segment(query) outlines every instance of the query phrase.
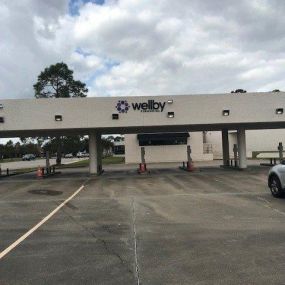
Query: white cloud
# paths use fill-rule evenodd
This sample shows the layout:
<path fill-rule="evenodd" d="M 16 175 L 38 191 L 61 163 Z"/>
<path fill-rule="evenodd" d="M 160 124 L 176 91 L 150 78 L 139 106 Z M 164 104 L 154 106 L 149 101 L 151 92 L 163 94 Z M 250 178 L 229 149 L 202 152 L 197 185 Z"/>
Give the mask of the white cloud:
<path fill-rule="evenodd" d="M 91 96 L 115 96 L 157 94 L 177 94 L 226 92 L 238 88 L 244 88 L 250 91 L 263 91 L 277 88 L 285 90 L 285 78 L 283 69 L 285 36 L 284 29 L 285 20 L 283 14 L 285 4 L 275 0 L 236 1 L 232 0 L 211 1 L 185 0 L 176 1 L 158 0 L 154 2 L 149 0 L 142 1 L 132 0 L 107 1 L 105 5 L 78 2 L 78 15 L 68 15 L 68 1 L 22 0 L 24 1 L 7 1 L 0 4 L 0 35 L 2 40 L 0 44 L 0 98 L 33 97 L 33 85 L 39 73 L 44 67 L 59 61 L 65 61 L 74 69 L 76 77 L 87 82 Z"/>

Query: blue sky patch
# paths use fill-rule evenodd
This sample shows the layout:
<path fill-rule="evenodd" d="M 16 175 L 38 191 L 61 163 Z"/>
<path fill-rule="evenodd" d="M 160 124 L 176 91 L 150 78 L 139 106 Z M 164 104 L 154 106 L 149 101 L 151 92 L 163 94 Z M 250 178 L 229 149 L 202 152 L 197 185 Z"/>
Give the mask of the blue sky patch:
<path fill-rule="evenodd" d="M 120 63 L 113 61 L 107 59 L 104 63 L 104 67 L 103 69 L 95 70 L 93 74 L 88 78 L 86 84 L 89 86 L 93 84 L 96 79 L 96 78 L 101 76 L 107 73 L 114 67 L 120 65 Z"/>
<path fill-rule="evenodd" d="M 69 3 L 69 13 L 72 15 L 77 15 L 79 14 L 79 10 L 81 6 L 87 3 L 93 3 L 97 5 L 104 5 L 105 1 L 106 0 L 70 0 Z"/>
<path fill-rule="evenodd" d="M 92 55 L 92 53 L 90 52 L 84 51 L 82 48 L 78 47 L 80 48 L 76 48 L 75 52 L 79 54 L 84 56 L 85 57 Z"/>
<path fill-rule="evenodd" d="M 74 51 L 74 52 L 79 54 L 86 58 L 89 56 L 94 55 L 100 57 L 103 61 L 104 67 L 96 70 L 92 73 L 86 81 L 86 83 L 89 87 L 94 82 L 96 78 L 101 76 L 109 72 L 113 67 L 121 65 L 120 64 L 120 62 L 114 60 L 105 56 L 106 55 L 99 55 L 85 50 L 80 47 L 77 47 Z"/>

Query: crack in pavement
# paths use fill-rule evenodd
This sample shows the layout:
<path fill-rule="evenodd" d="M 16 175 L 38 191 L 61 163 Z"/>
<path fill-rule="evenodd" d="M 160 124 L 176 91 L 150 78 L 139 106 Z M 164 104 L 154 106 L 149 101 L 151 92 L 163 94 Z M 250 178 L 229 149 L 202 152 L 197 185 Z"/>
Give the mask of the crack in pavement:
<path fill-rule="evenodd" d="M 125 267 L 129 273 L 133 274 L 133 271 L 129 268 L 124 260 L 119 254 L 109 247 L 106 241 L 106 240 L 97 237 L 89 228 L 82 224 L 73 217 L 66 211 L 63 209 L 62 208 L 62 212 L 75 224 L 81 227 L 81 228 L 95 239 L 100 241 L 103 245 L 106 251 L 110 253 L 114 256 L 115 256 L 119 259 L 121 264 Z"/>
<path fill-rule="evenodd" d="M 131 201 L 132 217 L 133 236 L 134 242 L 134 251 L 135 265 L 136 273 L 137 285 L 140 285 L 140 274 L 138 261 L 137 246 L 137 240 L 136 223 L 135 207 L 134 203 L 135 205 L 134 196 Z"/>

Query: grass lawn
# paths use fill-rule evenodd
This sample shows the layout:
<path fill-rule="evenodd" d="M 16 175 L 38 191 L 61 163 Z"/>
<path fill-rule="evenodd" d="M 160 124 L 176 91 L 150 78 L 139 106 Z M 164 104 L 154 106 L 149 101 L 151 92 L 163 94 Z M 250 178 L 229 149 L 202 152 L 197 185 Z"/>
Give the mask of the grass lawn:
<path fill-rule="evenodd" d="M 11 162 L 20 161 L 23 159 L 21 158 L 7 158 L 5 159 L 0 159 L 0 163 Z"/>
<path fill-rule="evenodd" d="M 35 171 L 38 169 L 34 167 L 32 168 L 25 168 L 13 170 L 13 173 L 22 174 Z"/>
<path fill-rule="evenodd" d="M 85 159 L 87 160 L 83 160 L 72 163 L 66 165 L 56 166 L 56 169 L 67 168 L 85 167 L 89 166 L 89 159 Z M 107 157 L 102 159 L 103 165 L 114 164 L 120 164 L 125 162 L 125 158 L 123 157 Z M 11 174 L 21 174 L 36 171 L 37 169 L 37 167 L 33 167 L 29 168 L 15 169 L 11 171 Z M 2 169 L 4 174 L 6 170 Z M 6 162 L 8 161 L 3 160 Z M 16 160 L 11 160 L 14 161 Z"/>

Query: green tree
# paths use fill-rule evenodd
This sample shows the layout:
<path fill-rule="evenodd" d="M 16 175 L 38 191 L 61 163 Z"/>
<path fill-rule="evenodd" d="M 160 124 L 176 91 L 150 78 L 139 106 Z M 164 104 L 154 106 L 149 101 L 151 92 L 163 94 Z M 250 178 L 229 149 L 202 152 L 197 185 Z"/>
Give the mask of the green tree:
<path fill-rule="evenodd" d="M 6 143 L 5 147 L 4 151 L 5 151 L 4 155 L 6 156 L 4 157 L 11 158 L 15 157 L 14 145 L 12 140 L 10 140 Z"/>
<path fill-rule="evenodd" d="M 86 87 L 85 83 L 78 80 L 74 80 L 73 75 L 73 71 L 68 68 L 67 64 L 60 62 L 62 63 L 57 63 L 46 68 L 42 71 L 38 77 L 37 83 L 33 85 L 35 93 L 35 98 L 59 98 L 82 97 L 86 97 L 88 90 Z M 62 145 L 61 138 L 60 136 L 56 138 L 57 152 L 57 156 L 56 163 L 61 165 L 62 149 Z"/>
<path fill-rule="evenodd" d="M 15 157 L 20 157 L 21 147 L 21 146 L 20 142 L 18 142 L 14 145 L 15 153 Z"/>
<path fill-rule="evenodd" d="M 71 153 L 74 155 L 76 155 L 79 150 L 80 152 L 82 148 L 82 144 L 81 137 L 79 136 L 67 136 L 62 138 L 62 145 L 64 149 L 64 153 L 66 154 Z"/>
<path fill-rule="evenodd" d="M 35 98 L 58 98 L 81 97 L 86 97 L 88 90 L 85 84 L 78 80 L 74 80 L 73 75 L 73 71 L 68 68 L 67 64 L 61 62 L 46 68 L 42 71 L 38 77 L 37 83 L 32 86 L 34 86 L 35 94 Z"/>
<path fill-rule="evenodd" d="M 102 146 L 103 156 L 107 156 L 111 155 L 112 151 L 112 147 L 114 146 L 114 143 L 112 142 L 107 138 L 101 138 L 101 142 Z"/>

